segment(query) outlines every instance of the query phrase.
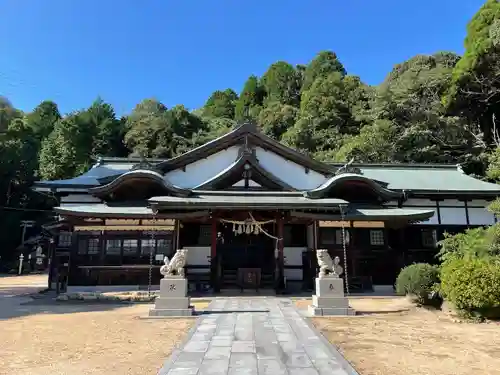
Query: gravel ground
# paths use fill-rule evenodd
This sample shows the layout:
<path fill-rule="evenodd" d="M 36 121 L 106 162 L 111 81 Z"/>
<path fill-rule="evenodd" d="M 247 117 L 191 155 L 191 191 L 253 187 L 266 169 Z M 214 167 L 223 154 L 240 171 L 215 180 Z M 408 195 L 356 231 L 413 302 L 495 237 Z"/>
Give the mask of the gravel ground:
<path fill-rule="evenodd" d="M 0 375 L 68 375 L 105 374 L 136 375 L 156 374 L 173 348 L 185 335 L 195 320 L 191 318 L 162 320 L 144 320 L 137 317 L 146 315 L 151 305 L 131 305 L 129 306 L 111 306 L 101 307 L 93 306 L 71 307 L 59 306 L 49 311 L 44 311 L 42 306 L 29 306 L 29 312 L 24 311 L 19 317 L 0 320 L 0 328 L 2 343 L 0 350 Z M 8 304 L 1 302 L 0 309 L 7 308 Z"/>
<path fill-rule="evenodd" d="M 440 311 L 412 307 L 405 298 L 395 297 L 392 298 L 354 298 L 350 300 L 351 307 L 364 315 L 352 317 L 313 318 L 313 322 L 333 344 L 337 347 L 362 375 L 500 375 L 500 322 L 480 323 L 460 322 Z M 304 307 L 311 302 L 303 300 L 295 302 L 298 306 Z"/>

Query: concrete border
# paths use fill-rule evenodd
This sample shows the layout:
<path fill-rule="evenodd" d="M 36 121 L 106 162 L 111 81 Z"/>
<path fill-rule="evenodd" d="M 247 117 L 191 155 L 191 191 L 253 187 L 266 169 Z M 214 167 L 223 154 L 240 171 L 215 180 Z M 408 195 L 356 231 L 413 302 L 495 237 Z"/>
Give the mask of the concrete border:
<path fill-rule="evenodd" d="M 293 300 L 291 300 L 291 305 L 297 312 L 305 322 L 312 331 L 317 334 L 321 341 L 328 349 L 332 356 L 336 358 L 342 366 L 345 371 L 350 375 L 360 375 L 355 369 L 353 365 L 342 355 L 338 347 L 330 342 L 323 334 L 323 333 L 316 328 L 310 319 L 312 317 L 305 316 L 295 304 Z"/>
<path fill-rule="evenodd" d="M 190 340 L 195 333 L 198 327 L 204 318 L 203 314 L 198 316 L 194 315 L 190 317 L 179 317 L 182 318 L 197 318 L 195 323 L 188 332 L 184 339 L 175 346 L 175 348 L 165 361 L 162 367 L 158 371 L 157 375 L 167 375 L 171 369 L 172 365 L 182 352 L 182 347 L 186 345 Z M 207 308 L 209 310 L 210 306 L 214 302 L 213 300 Z"/>

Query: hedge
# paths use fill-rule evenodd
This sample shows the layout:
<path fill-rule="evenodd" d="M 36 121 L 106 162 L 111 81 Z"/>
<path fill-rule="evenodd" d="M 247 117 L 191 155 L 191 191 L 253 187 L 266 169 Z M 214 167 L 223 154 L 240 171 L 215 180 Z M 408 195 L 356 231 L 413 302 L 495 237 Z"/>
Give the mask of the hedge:
<path fill-rule="evenodd" d="M 427 305 L 436 303 L 433 296 L 433 291 L 436 285 L 439 281 L 439 272 L 437 267 L 426 263 L 416 263 L 403 268 L 397 278 L 396 283 L 396 293 L 400 295 L 406 295 L 412 298 L 413 301 L 419 304 Z"/>
<path fill-rule="evenodd" d="M 440 291 L 443 297 L 455 307 L 459 313 L 460 312 L 464 315 L 486 318 L 500 318 L 500 258 L 496 257 L 487 257 L 483 258 L 470 258 L 454 259 L 446 262 L 441 266 L 440 275 L 441 280 Z"/>

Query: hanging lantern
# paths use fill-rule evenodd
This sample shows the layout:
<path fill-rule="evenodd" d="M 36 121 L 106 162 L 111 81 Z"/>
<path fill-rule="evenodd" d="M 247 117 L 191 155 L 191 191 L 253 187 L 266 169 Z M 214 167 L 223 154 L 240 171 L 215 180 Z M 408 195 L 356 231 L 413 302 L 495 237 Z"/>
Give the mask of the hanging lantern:
<path fill-rule="evenodd" d="M 251 225 L 247 224 L 245 229 L 245 233 L 249 235 L 250 233 L 251 235 Z"/>
<path fill-rule="evenodd" d="M 260 230 L 259 231 L 259 227 L 260 226 L 256 225 L 254 227 L 254 234 L 257 235 L 259 234 Z"/>
<path fill-rule="evenodd" d="M 235 223 L 233 223 L 233 230 L 232 228 L 233 233 L 236 233 L 237 232 L 237 228 Z"/>
<path fill-rule="evenodd" d="M 242 234 L 243 232 L 243 226 L 240 224 L 238 227 L 237 234 Z"/>

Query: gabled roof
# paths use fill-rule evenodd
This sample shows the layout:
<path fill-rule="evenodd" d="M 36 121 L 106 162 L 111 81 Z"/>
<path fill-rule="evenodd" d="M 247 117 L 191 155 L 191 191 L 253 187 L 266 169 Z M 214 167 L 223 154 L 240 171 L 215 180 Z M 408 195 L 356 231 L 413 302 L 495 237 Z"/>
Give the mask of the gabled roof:
<path fill-rule="evenodd" d="M 124 173 L 106 185 L 88 188 L 89 193 L 101 198 L 112 193 L 117 190 L 122 186 L 133 180 L 142 180 L 142 183 L 147 183 L 156 185 L 159 189 L 159 191 L 163 191 L 166 195 L 183 196 L 187 196 L 191 194 L 191 191 L 174 185 L 169 182 L 159 173 L 152 170 L 139 169 Z"/>
<path fill-rule="evenodd" d="M 350 173 L 341 173 L 330 178 L 318 188 L 304 192 L 304 196 L 311 198 L 323 198 L 328 196 L 330 192 L 334 190 L 335 188 L 348 181 L 351 182 L 362 182 L 378 196 L 387 201 L 393 199 L 397 199 L 402 197 L 402 193 L 396 192 L 388 189 L 378 183 L 372 179 L 360 174 Z"/>
<path fill-rule="evenodd" d="M 233 130 L 209 142 L 183 154 L 159 163 L 156 167 L 165 172 L 181 168 L 195 161 L 206 157 L 216 153 L 230 146 L 247 142 L 255 146 L 259 146 L 265 149 L 268 149 L 285 158 L 305 167 L 323 174 L 328 175 L 334 172 L 334 169 L 330 166 L 283 145 L 259 131 L 254 123 L 248 122 L 237 127 Z"/>
<path fill-rule="evenodd" d="M 373 186 L 382 194 L 390 195 L 386 190 L 401 192 L 406 191 L 410 196 L 441 195 L 465 195 L 490 198 L 500 195 L 500 185 L 486 182 L 467 175 L 457 165 L 415 164 L 351 164 L 350 167 L 357 168 L 365 179 L 370 179 L 384 189 Z M 253 123 L 245 123 L 226 134 L 214 140 L 172 159 L 148 159 L 149 164 L 153 165 L 159 176 L 169 171 L 180 168 L 195 161 L 213 154 L 233 145 L 246 145 L 250 148 L 260 147 L 271 151 L 289 160 L 320 173 L 329 179 L 307 193 L 310 196 L 322 195 L 338 183 L 338 178 L 334 175 L 344 164 L 328 164 L 316 161 L 305 155 L 287 147 L 261 133 Z M 138 158 L 101 158 L 90 170 L 75 178 L 51 181 L 38 181 L 34 183 L 34 188 L 40 191 L 48 191 L 86 193 L 89 188 L 101 187 L 122 181 L 120 176 L 128 173 L 145 160 Z M 267 179 L 287 190 L 286 184 L 272 176 L 256 162 L 252 166 L 262 178 Z M 235 172 L 235 168 L 239 167 L 235 161 L 227 170 L 193 188 L 202 188 L 205 183 L 209 185 L 229 171 Z M 175 187 L 169 186 L 166 190 L 175 191 Z"/>
<path fill-rule="evenodd" d="M 246 151 L 243 151 L 239 158 L 227 168 L 217 175 L 197 186 L 193 189 L 206 190 L 204 189 L 215 190 L 220 190 L 230 187 L 240 180 L 241 180 L 244 173 L 251 173 L 252 179 L 261 186 L 273 190 L 294 190 L 292 187 L 265 169 L 257 160 L 254 153 Z"/>
<path fill-rule="evenodd" d="M 420 194 L 425 195 L 430 193 L 435 194 L 454 194 L 461 195 L 476 194 L 488 196 L 495 196 L 500 195 L 500 185 L 480 180 L 464 173 L 460 166 L 447 164 L 411 164 L 407 163 L 381 164 L 361 164 L 352 164 L 360 169 L 363 175 L 372 179 L 387 182 L 387 188 L 391 190 L 400 191 L 406 191 L 414 195 Z M 332 167 L 340 167 L 340 164 L 331 164 Z"/>

